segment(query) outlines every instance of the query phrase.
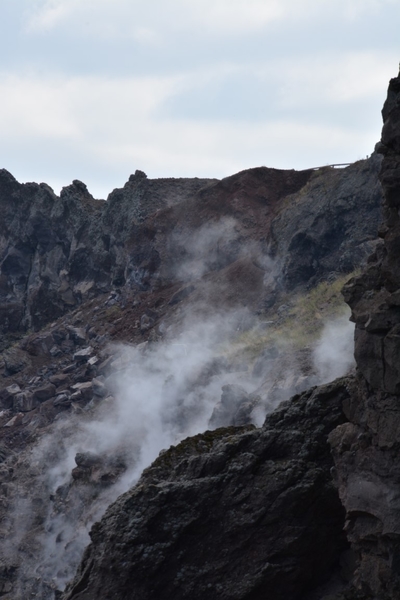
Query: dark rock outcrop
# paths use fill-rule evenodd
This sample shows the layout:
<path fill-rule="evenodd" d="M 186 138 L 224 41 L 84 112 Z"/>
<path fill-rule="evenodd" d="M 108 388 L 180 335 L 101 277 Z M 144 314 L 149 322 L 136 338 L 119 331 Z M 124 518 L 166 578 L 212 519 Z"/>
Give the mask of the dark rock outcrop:
<path fill-rule="evenodd" d="M 285 289 L 291 290 L 306 283 L 310 285 L 328 273 L 350 273 L 365 262 L 374 249 L 377 241 L 376 231 L 381 218 L 381 209 L 382 191 L 378 179 L 381 161 L 381 157 L 375 152 L 368 161 L 360 161 L 344 169 L 323 168 L 317 171 L 301 191 L 293 195 L 287 205 L 272 222 L 271 251 L 280 263 L 281 273 L 281 283 Z"/>
<path fill-rule="evenodd" d="M 330 217 L 330 203 L 324 204 L 325 216 L 310 214 L 308 227 L 294 232 L 295 208 L 290 215 L 283 210 L 272 221 L 272 235 L 277 253 L 285 257 L 283 269 L 286 290 L 311 281 L 327 269 L 353 270 L 357 251 L 364 256 L 373 249 L 366 271 L 347 285 L 344 292 L 356 324 L 355 347 L 357 377 L 307 392 L 286 403 L 266 419 L 262 429 L 220 429 L 187 440 L 164 453 L 144 473 L 137 486 L 120 498 L 92 530 L 92 544 L 88 547 L 76 578 L 65 595 L 66 600 L 85 600 L 113 598 L 230 598 L 258 600 L 262 598 L 360 600 L 397 600 L 400 596 L 400 455 L 400 258 L 400 77 L 390 81 L 388 97 L 383 110 L 384 126 L 378 150 L 384 155 L 380 177 L 384 192 L 384 225 L 380 228 L 381 244 L 369 232 L 372 220 L 365 215 L 366 228 L 358 245 L 344 251 L 351 222 Z M 354 209 L 354 181 L 350 183 L 334 174 L 345 211 Z M 349 543 L 351 547 L 342 563 L 350 584 L 334 588 L 333 569 Z M 342 258 L 334 264 L 324 245 L 340 248 Z M 367 204 L 373 206 L 381 191 L 374 183 Z M 309 198 L 321 197 L 317 186 L 308 181 Z M 376 155 L 371 159 L 376 171 L 380 165 Z M 328 579 L 332 585 L 319 588 Z M 284 236 L 276 236 L 278 225 Z M 326 447 L 328 437 L 333 455 Z M 372 218 L 376 227 L 377 212 Z"/>
<path fill-rule="evenodd" d="M 382 242 L 371 257 L 366 271 L 359 277 L 349 282 L 345 289 L 345 296 L 352 309 L 352 319 L 356 322 L 355 353 L 358 370 L 358 385 L 349 403 L 345 403 L 345 412 L 349 422 L 337 428 L 330 436 L 334 454 L 340 497 L 346 510 L 346 533 L 358 560 L 353 583 L 353 597 L 365 599 L 394 600 L 400 597 L 400 470 L 400 334 L 400 221 L 398 209 L 400 202 L 400 77 L 390 81 L 387 100 L 382 111 L 384 123 L 379 151 L 384 154 L 380 177 L 385 196 L 384 204 L 385 220 L 380 230 Z"/>
<path fill-rule="evenodd" d="M 138 484 L 110 507 L 102 521 L 94 526 L 91 533 L 92 543 L 86 551 L 78 576 L 63 598 L 70 600 L 103 600 L 111 598 L 145 600 L 164 598 L 203 600 L 207 598 L 297 600 L 326 580 L 334 569 L 347 545 L 343 532 L 344 514 L 330 475 L 333 464 L 327 442 L 327 435 L 343 420 L 342 403 L 348 401 L 350 380 L 346 379 L 311 391 L 295 398 L 268 417 L 262 429 L 252 427 L 220 429 L 189 438 L 165 452 L 144 472 Z"/>
<path fill-rule="evenodd" d="M 38 329 L 81 303 L 83 299 L 125 284 L 140 284 L 140 272 L 142 261 L 151 259 L 152 249 L 137 242 L 133 251 L 129 240 L 147 216 L 157 210 L 189 197 L 214 180 L 194 179 L 163 179 L 151 181 L 139 172 L 132 176 L 124 187 L 111 193 L 107 202 L 96 200 L 89 193 L 85 184 L 77 180 L 63 189 L 59 198 L 47 184 L 20 184 L 4 168 L 0 173 L 0 327 L 3 333 L 23 331 L 29 328 Z M 153 253 L 153 263 L 157 256 Z"/>

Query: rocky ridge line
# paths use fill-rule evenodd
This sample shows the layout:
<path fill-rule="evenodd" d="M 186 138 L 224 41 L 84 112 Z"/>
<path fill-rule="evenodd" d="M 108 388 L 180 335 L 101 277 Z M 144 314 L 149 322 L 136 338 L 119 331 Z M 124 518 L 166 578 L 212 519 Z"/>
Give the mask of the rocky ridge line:
<path fill-rule="evenodd" d="M 196 273 L 198 254 L 210 226 L 208 256 L 201 257 L 207 272 L 221 270 L 243 257 L 243 247 L 250 243 L 258 245 L 257 252 L 268 256 L 271 252 L 280 265 L 281 257 L 286 257 L 287 265 L 282 266 L 284 280 L 293 288 L 311 279 L 325 276 L 330 271 L 351 272 L 369 252 L 368 247 L 376 237 L 375 222 L 380 210 L 380 190 L 377 180 L 379 161 L 376 154 L 367 161 L 362 161 L 340 171 L 329 169 L 317 171 L 283 171 L 262 167 L 242 172 L 220 181 L 201 179 L 170 179 L 150 180 L 140 170 L 131 176 L 123 188 L 114 190 L 106 201 L 94 199 L 83 183 L 77 180 L 62 190 L 59 198 L 46 184 L 19 184 L 9 172 L 0 169 L 0 349 L 28 330 L 37 330 L 94 297 L 124 288 L 132 294 L 185 281 Z M 187 265 L 186 273 L 176 269 L 178 263 Z M 218 242 L 219 251 L 213 254 L 210 248 Z M 203 232 L 201 242 L 198 234 L 193 236 L 194 231 Z M 294 222 L 300 227 L 296 237 Z M 198 249 L 189 244 L 197 240 Z"/>

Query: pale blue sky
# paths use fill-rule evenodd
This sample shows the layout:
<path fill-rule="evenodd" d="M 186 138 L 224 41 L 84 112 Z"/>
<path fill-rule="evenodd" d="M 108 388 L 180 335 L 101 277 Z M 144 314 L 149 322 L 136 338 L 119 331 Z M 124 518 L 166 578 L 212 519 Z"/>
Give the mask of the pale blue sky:
<path fill-rule="evenodd" d="M 145 171 L 149 177 L 188 176 L 224 177 L 245 168 L 260 166 L 298 169 L 338 162 L 350 162 L 369 155 L 380 136 L 381 112 L 389 78 L 398 74 L 399 52 L 400 1 L 394 0 L 162 0 L 0 0 L 0 166 L 10 170 L 19 181 L 47 181 L 57 192 L 75 178 L 83 180 L 96 197 L 105 197 L 114 187 L 120 187 L 137 168 Z"/>

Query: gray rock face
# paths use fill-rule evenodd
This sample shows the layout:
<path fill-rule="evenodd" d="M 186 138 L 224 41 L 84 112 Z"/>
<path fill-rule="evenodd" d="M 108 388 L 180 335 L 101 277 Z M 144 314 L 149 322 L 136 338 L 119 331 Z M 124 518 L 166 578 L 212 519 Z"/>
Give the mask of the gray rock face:
<path fill-rule="evenodd" d="M 274 255 L 282 258 L 282 284 L 286 289 L 291 290 L 305 282 L 312 283 L 328 273 L 340 272 L 344 273 L 351 272 L 365 262 L 375 247 L 377 226 L 381 220 L 381 211 L 382 191 L 378 179 L 381 157 L 374 153 L 368 161 L 360 161 L 345 169 L 333 169 L 327 168 L 318 170 L 301 191 L 291 197 L 287 205 L 272 222 L 271 237 L 271 248 Z"/>
<path fill-rule="evenodd" d="M 25 368 L 29 362 L 29 359 L 25 353 L 20 348 L 16 347 L 11 347 L 4 353 L 3 357 L 6 369 L 6 373 L 11 375 L 19 372 Z"/>
<path fill-rule="evenodd" d="M 346 512 L 346 534 L 357 559 L 356 571 L 353 580 L 353 589 L 365 599 L 394 600 L 400 597 L 400 580 L 397 563 L 400 534 L 399 487 L 400 478 L 398 449 L 400 440 L 399 398 L 382 393 L 371 394 L 363 382 L 359 380 L 356 392 L 346 407 L 346 412 L 350 422 L 344 424 L 335 429 L 330 436 L 335 462 L 335 470 L 340 497 Z"/>
<path fill-rule="evenodd" d="M 400 100 L 400 85 L 399 78 L 391 79 L 387 99 L 382 112 L 385 120 L 382 132 L 382 140 L 379 146 L 380 152 L 384 154 L 380 178 L 385 195 L 384 206 L 385 221 L 380 229 L 380 236 L 383 240 L 370 258 L 367 270 L 358 278 L 349 282 L 345 289 L 345 298 L 352 308 L 352 317 L 356 324 L 355 353 L 359 370 L 374 389 L 385 391 L 391 394 L 400 394 L 399 346 L 400 316 L 400 267 L 399 263 L 400 219 L 398 212 L 400 193 L 400 179 L 396 177 L 399 173 L 400 155 L 397 141 L 400 135 L 400 128 L 398 124 L 398 116 Z"/>
<path fill-rule="evenodd" d="M 94 526 L 91 533 L 92 543 L 86 552 L 77 577 L 63 598 L 70 600 L 140 599 L 147 600 L 162 598 L 212 600 L 217 598 L 297 600 L 326 579 L 346 545 L 343 533 L 343 511 L 330 477 L 332 461 L 327 443 L 327 435 L 345 419 L 340 405 L 348 398 L 348 380 L 342 380 L 334 384 L 318 388 L 292 400 L 269 417 L 260 430 L 253 427 L 220 429 L 189 438 L 165 452 L 144 472 L 138 484 L 110 507 L 102 521 Z"/>
<path fill-rule="evenodd" d="M 9 386 L 0 391 L 0 399 L 1 407 L 7 409 L 12 407 L 14 398 L 21 390 L 18 384 L 13 384 Z"/>
<path fill-rule="evenodd" d="M 345 289 L 345 296 L 352 309 L 352 318 L 356 324 L 355 349 L 358 371 L 358 381 L 349 402 L 345 403 L 344 409 L 349 421 L 332 432 L 330 438 L 334 454 L 339 495 L 346 510 L 346 532 L 357 559 L 352 591 L 347 598 L 394 600 L 400 597 L 399 549 L 400 545 L 400 475 L 398 467 L 400 463 L 400 367 L 400 259 L 400 218 L 398 212 L 400 201 L 400 78 L 391 79 L 387 100 L 383 109 L 384 126 L 382 132 L 382 142 L 377 146 L 384 155 L 380 177 L 385 195 L 384 207 L 385 221 L 379 232 L 383 240 L 370 259 L 366 271 L 359 277 L 349 282 Z"/>
<path fill-rule="evenodd" d="M 138 225 L 151 213 L 193 195 L 212 180 L 194 179 L 173 179 L 149 181 L 144 174 L 137 172 L 122 189 L 112 191 L 107 202 L 93 199 L 83 182 L 76 180 L 69 186 L 64 188 L 58 198 L 47 184 L 20 184 L 4 168 L 0 173 L 0 328 L 3 333 L 20 331 L 31 327 L 37 330 L 79 304 L 83 299 L 125 284 L 140 285 L 140 268 L 144 261 L 157 263 L 157 256 L 148 245 L 136 245 L 136 252 L 132 252 L 130 240 L 136 233 Z"/>

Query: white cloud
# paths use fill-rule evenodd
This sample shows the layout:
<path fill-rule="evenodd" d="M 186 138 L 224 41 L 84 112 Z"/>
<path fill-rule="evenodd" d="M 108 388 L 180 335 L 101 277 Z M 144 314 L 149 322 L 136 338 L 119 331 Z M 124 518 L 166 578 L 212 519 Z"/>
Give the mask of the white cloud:
<path fill-rule="evenodd" d="M 35 159 L 45 166 L 33 179 L 41 177 L 57 190 L 59 186 L 61 164 L 70 165 L 69 179 L 82 178 L 96 196 L 105 197 L 110 190 L 110 176 L 119 177 L 115 184 L 121 185 L 135 168 L 143 169 L 150 177 L 169 176 L 199 176 L 222 177 L 242 169 L 262 165 L 279 168 L 305 168 L 336 162 L 349 162 L 363 157 L 372 150 L 379 136 L 379 129 L 358 130 L 329 124 L 329 110 L 324 122 L 312 124 L 312 119 L 303 120 L 293 112 L 276 120 L 196 118 L 172 117 L 162 109 L 166 101 L 184 90 L 213 84 L 215 79 L 235 71 L 236 67 L 224 64 L 208 73 L 203 71 L 167 77 L 69 77 L 0 74 L 0 111 L 3 117 L 0 123 L 0 158 L 7 169 L 14 170 L 9 162 L 10 148 L 16 148 L 18 171 L 27 163 L 32 170 L 30 148 L 35 147 Z M 305 83 L 304 89 L 297 89 L 296 101 L 298 105 L 309 102 L 311 108 L 328 101 L 330 95 L 318 99 L 308 96 L 309 91 Z M 308 80 L 309 86 L 326 91 L 324 73 L 314 70 L 314 81 Z M 301 65 L 291 74 L 283 70 L 282 77 L 296 89 L 297 75 L 305 65 Z M 375 88 L 368 86 L 362 93 L 357 87 L 350 97 L 372 94 Z M 346 101 L 338 91 L 336 100 Z M 378 98 L 377 123 L 381 103 Z M 95 169 L 99 176 L 93 178 Z"/>
<path fill-rule="evenodd" d="M 69 78 L 51 77 L 39 78 L 32 75 L 24 76 L 7 75 L 3 73 L 0 79 L 0 107 L 3 115 L 8 116 L 0 122 L 0 131 L 2 135 L 22 136 L 67 137 L 71 138 L 84 137 L 87 132 L 95 136 L 98 128 L 109 135 L 122 135 L 130 129 L 129 124 L 149 117 L 152 113 L 172 91 L 176 78 L 130 78 L 114 79 L 97 77 L 75 77 Z"/>
<path fill-rule="evenodd" d="M 79 8 L 79 0 L 43 0 L 32 7 L 31 5 L 26 11 L 26 28 L 30 31 L 47 31 L 56 27 L 67 19 L 71 15 L 75 13 Z"/>
<path fill-rule="evenodd" d="M 285 13 L 285 3 L 277 0 L 203 0 L 191 3 L 186 0 L 176 0 L 177 6 L 186 9 L 185 15 L 188 22 L 195 23 L 211 32 L 222 32 L 234 34 L 260 30 L 266 25 L 274 21 L 283 17 Z M 190 10 L 187 9 L 190 4 Z"/>
<path fill-rule="evenodd" d="M 334 3 L 329 0 L 245 0 L 159 0 L 149 0 L 145 3 L 141 0 L 37 0 L 32 7 L 32 2 L 25 0 L 28 6 L 27 15 L 27 29 L 37 32 L 47 31 L 72 22 L 78 31 L 84 24 L 99 32 L 112 31 L 115 36 L 128 31 L 134 34 L 141 31 L 152 31 L 152 23 L 166 30 L 200 28 L 204 31 L 220 34 L 241 34 L 259 30 L 275 21 L 290 18 L 303 21 L 311 21 L 315 16 L 332 15 L 352 20 L 364 15 L 373 15 L 385 10 L 391 5 L 395 6 L 398 0 L 338 0 Z"/>
<path fill-rule="evenodd" d="M 373 15 L 378 13 L 383 10 L 385 10 L 391 5 L 395 6 L 398 0 L 341 0 L 343 15 L 350 20 L 354 20 L 364 15 Z"/>
<path fill-rule="evenodd" d="M 118 35 L 130 33 L 134 37 L 142 37 L 147 43 L 149 32 L 152 39 L 155 34 L 152 24 L 156 24 L 159 28 L 173 30 L 191 28 L 205 28 L 210 32 L 240 33 L 259 29 L 270 22 L 284 15 L 284 4 L 275 0 L 200 0 L 194 2 L 186 0 L 149 0 L 145 3 L 139 0 L 43 0 L 27 11 L 27 29 L 32 32 L 41 32 L 50 30 L 68 24 L 74 26 L 77 31 L 88 28 L 93 31 Z"/>
<path fill-rule="evenodd" d="M 295 164 L 297 168 L 319 166 L 330 161 L 344 162 L 357 153 L 357 144 L 364 144 L 366 136 L 362 134 L 358 135 L 336 128 L 304 125 L 294 121 L 255 123 L 205 122 L 165 120 L 161 122 L 136 122 L 114 139 L 114 144 L 110 145 L 109 138 L 105 134 L 103 143 L 96 143 L 92 149 L 102 163 L 129 164 L 146 163 L 146 168 L 153 172 L 184 174 L 186 173 L 223 176 L 244 168 L 248 168 L 262 164 L 280 168 L 291 168 Z"/>
<path fill-rule="evenodd" d="M 397 0 L 337 0 L 333 3 L 329 0 L 195 0 L 148 0 L 144 2 L 140 0 L 37 0 L 33 6 L 30 0 L 25 0 L 28 7 L 26 14 L 26 27 L 29 32 L 39 33 L 58 28 L 68 27 L 73 35 L 77 33 L 104 35 L 110 37 L 128 36 L 145 43 L 176 31 L 199 32 L 217 35 L 248 35 L 284 19 L 311 24 L 316 19 L 336 19 L 355 20 L 362 16 L 379 14 L 396 4 Z"/>
<path fill-rule="evenodd" d="M 383 94 L 389 80 L 394 73 L 397 63 L 397 57 L 395 53 L 383 52 L 369 50 L 362 52 L 338 52 L 328 55 L 304 58 L 288 61 L 279 61 L 272 65 L 275 72 L 278 70 L 285 73 L 284 81 L 279 93 L 282 106 L 299 108 L 303 106 L 309 107 L 315 103 L 329 105 L 354 101 L 361 102 L 367 98 L 379 94 L 383 99 Z"/>
<path fill-rule="evenodd" d="M 328 18 L 334 17 L 353 20 L 366 15 L 375 15 L 386 10 L 391 5 L 396 6 L 398 0 L 337 0 L 333 3 L 332 0 L 282 0 L 282 5 L 284 8 L 284 13 L 286 17 L 291 15 L 298 19 L 306 21 L 324 15 Z"/>
<path fill-rule="evenodd" d="M 56 78 L 49 83 L 32 76 L 22 77 L 24 76 L 8 75 L 3 73 L 0 78 L 0 109 L 5 118 L 0 121 L 0 133 L 4 141 L 6 136 L 19 137 L 29 137 L 45 138 L 50 137 L 55 139 L 64 138 L 76 138 L 79 134 L 79 129 L 69 106 L 69 100 L 73 87 L 73 83 Z"/>
<path fill-rule="evenodd" d="M 155 30 L 149 27 L 138 27 L 132 29 L 132 35 L 135 41 L 141 44 L 146 45 L 158 45 L 159 41 L 160 41 L 160 37 Z"/>

